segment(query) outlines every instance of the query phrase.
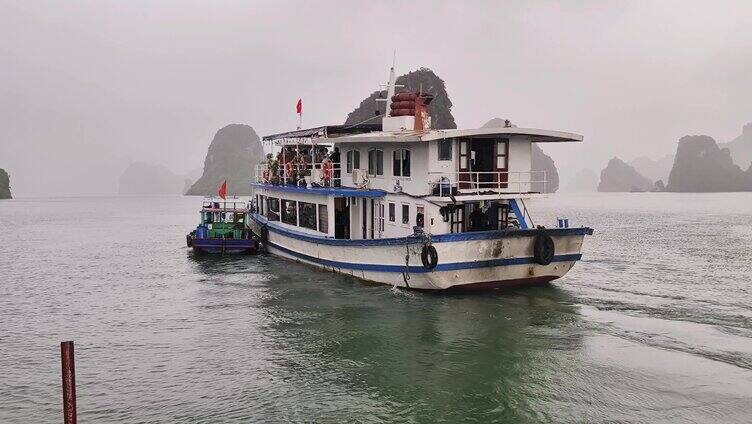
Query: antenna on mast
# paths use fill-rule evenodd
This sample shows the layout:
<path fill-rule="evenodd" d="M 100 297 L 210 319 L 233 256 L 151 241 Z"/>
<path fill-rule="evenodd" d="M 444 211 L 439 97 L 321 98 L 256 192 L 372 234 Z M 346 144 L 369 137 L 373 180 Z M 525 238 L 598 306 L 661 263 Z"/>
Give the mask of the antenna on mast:
<path fill-rule="evenodd" d="M 390 69 L 390 75 L 389 80 L 386 86 L 387 95 L 386 99 L 382 99 L 378 98 L 377 101 L 382 101 L 386 102 L 385 117 L 389 116 L 391 107 L 392 99 L 395 93 L 395 88 L 403 88 L 405 85 L 397 85 L 396 82 L 395 72 L 396 56 L 396 49 L 394 49 L 393 54 L 393 61 L 392 65 Z"/>

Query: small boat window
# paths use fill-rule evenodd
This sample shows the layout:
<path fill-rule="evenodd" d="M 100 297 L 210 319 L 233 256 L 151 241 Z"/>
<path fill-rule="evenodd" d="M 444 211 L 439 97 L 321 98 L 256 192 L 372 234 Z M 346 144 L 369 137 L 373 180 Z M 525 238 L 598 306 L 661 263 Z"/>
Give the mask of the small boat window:
<path fill-rule="evenodd" d="M 438 141 L 438 161 L 452 161 L 452 152 L 454 139 L 443 139 Z"/>
<path fill-rule="evenodd" d="M 402 204 L 402 224 L 406 224 L 405 225 L 409 224 L 410 220 L 410 209 L 409 205 L 405 204 Z"/>
<path fill-rule="evenodd" d="M 424 207 L 422 206 L 417 206 L 416 209 L 416 226 L 419 227 L 424 227 Z"/>
<path fill-rule="evenodd" d="M 299 205 L 299 225 L 302 227 L 317 230 L 317 219 L 316 215 L 317 209 L 317 205 L 312 203 L 300 202 Z"/>
<path fill-rule="evenodd" d="M 328 210 L 327 205 L 319 204 L 318 207 L 318 231 L 323 233 L 328 234 Z"/>
<path fill-rule="evenodd" d="M 406 149 L 399 149 L 394 151 L 393 156 L 393 176 L 409 177 L 411 173 L 410 170 L 410 150 Z"/>
<path fill-rule="evenodd" d="M 282 218 L 282 222 L 291 225 L 298 226 L 297 219 L 297 202 L 289 200 L 283 199 L 281 200 Z"/>
<path fill-rule="evenodd" d="M 389 221 L 391 222 L 395 222 L 396 220 L 396 207 L 395 203 L 390 202 L 389 205 Z"/>
<path fill-rule="evenodd" d="M 379 149 L 372 149 L 368 151 L 368 175 L 383 175 L 383 150 Z"/>
<path fill-rule="evenodd" d="M 353 171 L 353 169 L 360 169 L 360 152 L 357 150 L 348 150 L 346 157 L 346 173 L 351 174 Z"/>

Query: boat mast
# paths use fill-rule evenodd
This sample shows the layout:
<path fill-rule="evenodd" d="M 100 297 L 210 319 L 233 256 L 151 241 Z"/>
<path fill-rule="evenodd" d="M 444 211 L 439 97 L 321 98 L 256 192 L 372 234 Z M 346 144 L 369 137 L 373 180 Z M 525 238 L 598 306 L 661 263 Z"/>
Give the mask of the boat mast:
<path fill-rule="evenodd" d="M 396 57 L 396 49 L 393 56 L 393 63 L 390 69 L 390 75 L 389 80 L 386 86 L 387 92 L 386 99 L 377 99 L 377 101 L 385 101 L 385 105 L 386 105 L 384 117 L 388 117 L 390 113 L 391 108 L 392 98 L 395 93 L 395 88 L 401 88 L 405 86 L 401 85 L 396 85 L 395 67 Z"/>

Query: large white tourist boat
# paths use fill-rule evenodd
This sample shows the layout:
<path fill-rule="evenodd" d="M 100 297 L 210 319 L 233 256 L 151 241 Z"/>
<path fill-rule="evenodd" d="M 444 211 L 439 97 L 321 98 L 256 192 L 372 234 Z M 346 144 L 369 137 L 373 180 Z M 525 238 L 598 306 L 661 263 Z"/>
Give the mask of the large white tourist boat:
<path fill-rule="evenodd" d="M 257 168 L 249 226 L 260 238 L 268 253 L 375 282 L 416 289 L 487 289 L 548 282 L 566 274 L 580 258 L 584 236 L 594 232 L 590 227 L 569 228 L 566 220 L 560 220 L 555 228 L 533 227 L 524 201 L 545 194 L 545 172 L 531 169 L 531 143 L 582 142 L 582 135 L 563 132 L 515 127 L 507 121 L 502 128 L 432 130 L 428 110 L 432 97 L 419 92 L 395 92 L 395 76 L 392 68 L 385 101 L 387 113 L 381 124 L 337 125 L 298 130 L 264 137 L 263 141 L 274 149 L 267 162 Z"/>

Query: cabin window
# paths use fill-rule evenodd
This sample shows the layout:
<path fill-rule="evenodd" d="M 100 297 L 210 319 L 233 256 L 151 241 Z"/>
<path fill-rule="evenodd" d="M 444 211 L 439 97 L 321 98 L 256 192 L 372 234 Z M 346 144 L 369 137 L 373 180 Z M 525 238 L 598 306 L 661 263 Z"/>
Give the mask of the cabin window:
<path fill-rule="evenodd" d="M 468 141 L 464 139 L 460 139 L 459 146 L 460 144 L 459 155 L 459 169 L 469 169 Z"/>
<path fill-rule="evenodd" d="M 320 204 L 318 207 L 318 231 L 323 233 L 328 234 L 328 210 L 327 205 Z"/>
<path fill-rule="evenodd" d="M 378 175 L 383 175 L 383 150 L 377 149 L 372 149 L 368 151 L 368 174 L 373 176 Z"/>
<path fill-rule="evenodd" d="M 317 230 L 317 220 L 316 213 L 317 211 L 316 204 L 304 202 L 299 202 L 299 224 L 301 227 L 308 228 L 313 230 Z"/>
<path fill-rule="evenodd" d="M 279 210 L 280 210 L 279 205 L 279 199 L 268 197 L 267 200 L 267 217 L 269 221 L 280 221 Z"/>
<path fill-rule="evenodd" d="M 410 220 L 410 209 L 409 205 L 405 204 L 402 204 L 402 224 L 407 225 L 409 224 Z"/>
<path fill-rule="evenodd" d="M 349 174 L 353 172 L 353 169 L 360 169 L 360 152 L 357 150 L 348 150 L 346 157 L 346 172 Z"/>
<path fill-rule="evenodd" d="M 406 149 L 399 149 L 394 151 L 393 156 L 393 176 L 409 177 L 411 173 L 410 172 L 410 150 Z"/>
<path fill-rule="evenodd" d="M 281 200 L 282 218 L 282 222 L 291 225 L 297 226 L 297 202 L 289 200 L 283 199 Z"/>
<path fill-rule="evenodd" d="M 416 209 L 416 226 L 420 227 L 424 227 L 424 223 L 425 215 L 424 206 L 417 206 Z"/>
<path fill-rule="evenodd" d="M 438 161 L 452 161 L 452 155 L 453 143 L 454 139 L 441 139 L 438 143 Z"/>
<path fill-rule="evenodd" d="M 464 208 L 460 207 L 457 208 L 453 208 L 450 213 L 451 233 L 459 233 L 464 231 Z"/>
<path fill-rule="evenodd" d="M 508 144 L 506 139 L 497 141 L 497 147 L 496 168 L 499 170 L 506 170 L 508 163 Z"/>
<path fill-rule="evenodd" d="M 389 221 L 391 222 L 395 222 L 396 220 L 396 207 L 395 203 L 390 202 L 389 205 Z"/>

